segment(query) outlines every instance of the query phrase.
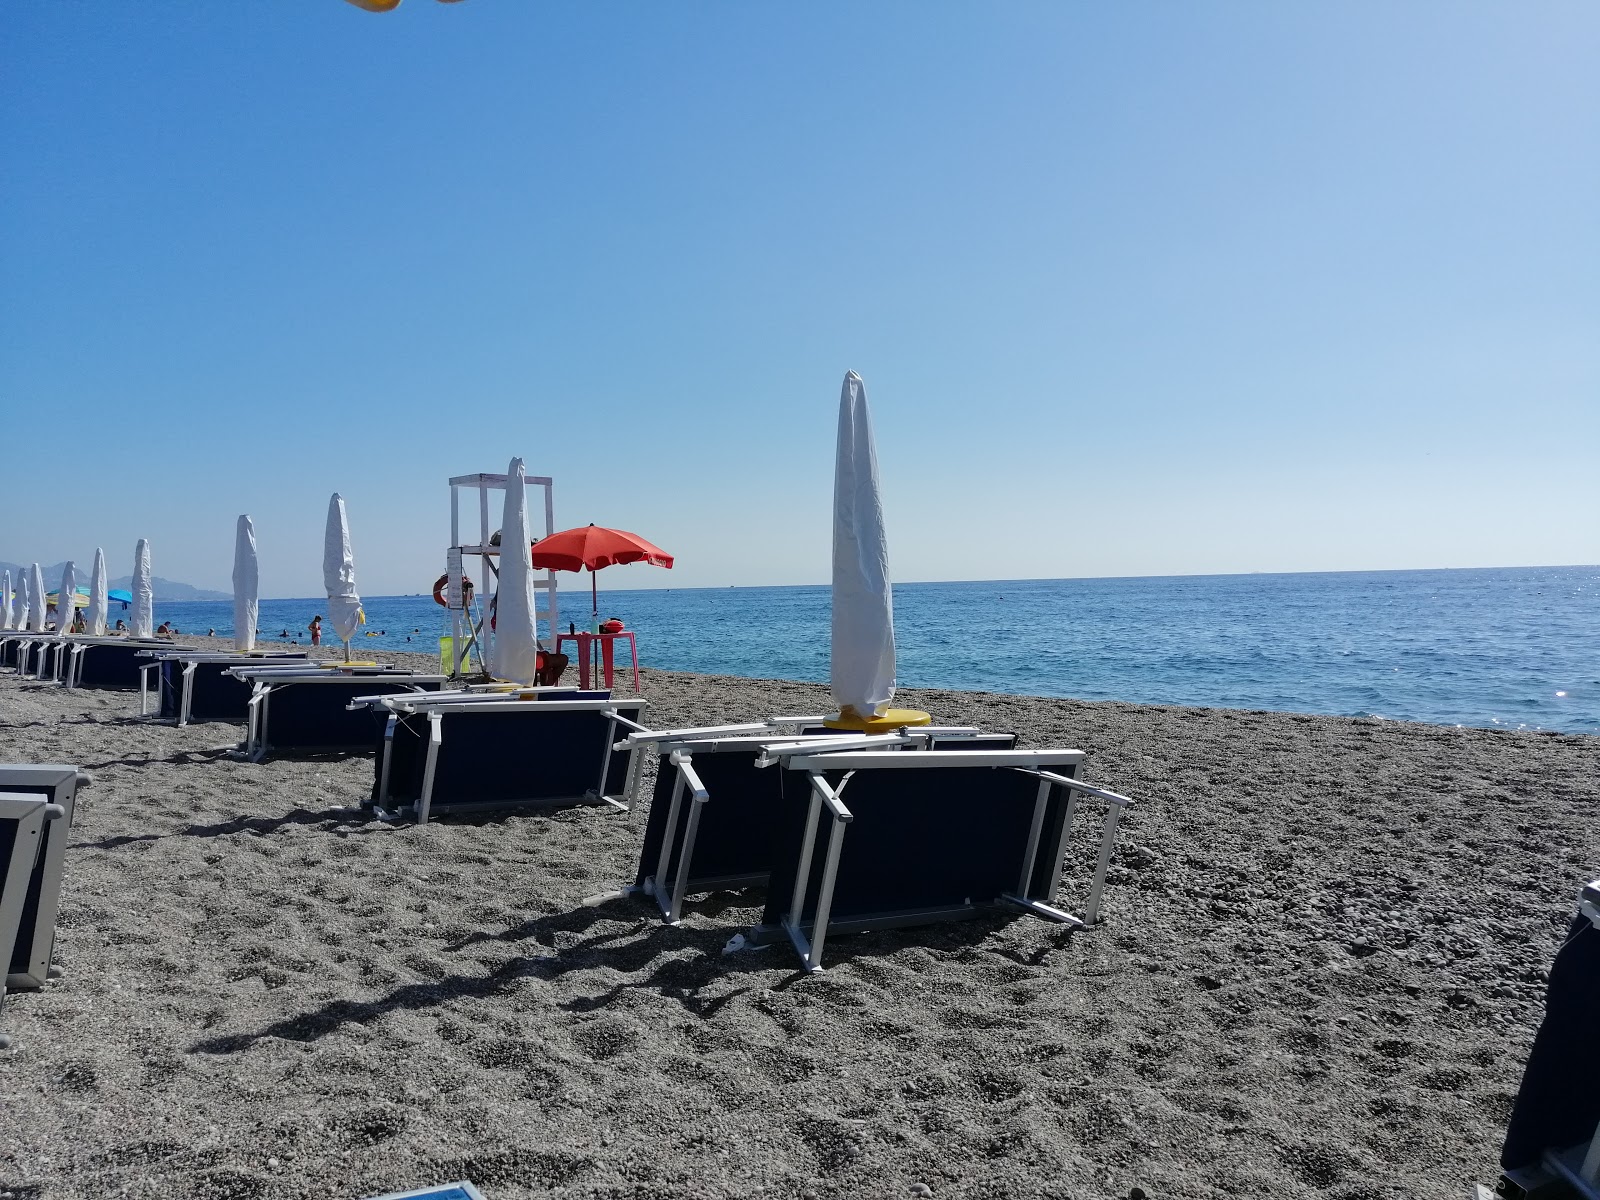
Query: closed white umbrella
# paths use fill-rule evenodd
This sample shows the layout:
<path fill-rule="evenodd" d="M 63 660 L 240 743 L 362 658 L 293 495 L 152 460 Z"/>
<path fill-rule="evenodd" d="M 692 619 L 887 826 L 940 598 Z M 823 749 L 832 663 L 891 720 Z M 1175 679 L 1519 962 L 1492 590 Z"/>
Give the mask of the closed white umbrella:
<path fill-rule="evenodd" d="M 340 494 L 336 493 L 331 496 L 326 524 L 323 569 L 330 621 L 335 631 L 344 644 L 346 661 L 350 658 L 349 644 L 358 626 L 364 619 L 360 598 L 356 590 L 354 567 L 345 502 Z"/>
<path fill-rule="evenodd" d="M 0 581 L 0 629 L 9 630 L 13 629 L 14 611 L 14 597 L 10 570 L 5 570 Z"/>
<path fill-rule="evenodd" d="M 847 372 L 841 394 L 836 461 L 832 590 L 831 691 L 841 713 L 824 723 L 834 727 L 877 730 L 930 723 L 927 712 L 888 707 L 895 693 L 896 671 L 892 592 L 873 434 L 864 385 L 858 374 Z"/>
<path fill-rule="evenodd" d="M 14 628 L 18 630 L 26 631 L 29 626 L 30 609 L 31 605 L 30 586 L 28 576 L 24 571 L 20 579 Z"/>
<path fill-rule="evenodd" d="M 832 596 L 831 690 L 844 718 L 869 718 L 883 712 L 894 695 L 896 668 L 891 584 L 875 451 L 865 390 L 861 378 L 852 371 L 845 378 L 840 402 L 835 479 Z"/>
<path fill-rule="evenodd" d="M 233 571 L 234 644 L 237 651 L 251 651 L 255 645 L 259 608 L 259 575 L 256 546 L 252 519 L 247 515 L 241 515 L 237 522 L 235 557 Z"/>
<path fill-rule="evenodd" d="M 107 580 L 104 551 L 97 547 L 92 567 L 90 585 L 90 602 L 85 617 L 85 630 L 91 636 L 99 637 L 105 635 L 108 609 Z"/>
<path fill-rule="evenodd" d="M 500 544 L 500 566 L 495 609 L 495 628 L 489 664 L 490 673 L 498 679 L 526 684 L 535 683 L 537 675 L 537 644 L 535 592 L 530 553 L 531 539 L 527 508 L 524 460 L 514 457 L 509 465 Z"/>
<path fill-rule="evenodd" d="M 131 587 L 132 601 L 130 623 L 130 633 L 133 638 L 149 639 L 154 636 L 153 594 L 149 542 L 145 539 L 138 539 Z"/>
<path fill-rule="evenodd" d="M 57 593 L 56 614 L 57 631 L 62 634 L 70 633 L 76 610 L 76 580 L 75 563 L 69 559 L 64 566 L 60 586 Z"/>
<path fill-rule="evenodd" d="M 41 633 L 45 631 L 48 606 L 47 595 L 44 585 L 42 571 L 38 563 L 33 563 L 30 570 L 29 586 L 31 603 L 28 628 L 32 632 Z"/>

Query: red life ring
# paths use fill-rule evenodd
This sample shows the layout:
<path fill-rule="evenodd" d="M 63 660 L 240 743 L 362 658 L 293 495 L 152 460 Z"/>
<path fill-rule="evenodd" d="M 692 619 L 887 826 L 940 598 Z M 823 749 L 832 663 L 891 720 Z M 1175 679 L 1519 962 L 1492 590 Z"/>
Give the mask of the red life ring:
<path fill-rule="evenodd" d="M 433 599 L 442 607 L 448 607 L 447 592 L 449 581 L 448 573 L 440 576 L 433 587 Z M 462 581 L 463 605 L 470 605 L 474 593 L 473 585 L 470 579 L 463 576 Z"/>

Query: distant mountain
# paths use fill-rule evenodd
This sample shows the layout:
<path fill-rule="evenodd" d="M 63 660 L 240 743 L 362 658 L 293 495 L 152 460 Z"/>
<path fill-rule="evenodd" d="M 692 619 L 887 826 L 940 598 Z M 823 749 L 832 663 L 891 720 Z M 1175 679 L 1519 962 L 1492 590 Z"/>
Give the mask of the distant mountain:
<path fill-rule="evenodd" d="M 206 601 L 232 601 L 233 593 L 199 588 L 186 583 L 168 580 L 152 575 L 152 587 L 155 602 Z M 108 582 L 108 588 L 131 589 L 132 576 L 123 576 Z"/>
<path fill-rule="evenodd" d="M 232 593 L 198 588 L 190 584 L 152 576 L 152 587 L 155 603 L 189 601 L 226 601 L 232 599 Z M 65 562 L 40 566 L 47 590 L 53 591 L 59 586 Z M 0 571 L 11 570 L 14 588 L 19 584 L 23 574 L 31 568 L 31 564 L 26 565 L 0 561 Z M 80 587 L 87 585 L 92 564 L 92 559 L 91 563 L 76 563 L 77 583 Z M 108 580 L 108 589 L 131 589 L 131 574 Z"/>

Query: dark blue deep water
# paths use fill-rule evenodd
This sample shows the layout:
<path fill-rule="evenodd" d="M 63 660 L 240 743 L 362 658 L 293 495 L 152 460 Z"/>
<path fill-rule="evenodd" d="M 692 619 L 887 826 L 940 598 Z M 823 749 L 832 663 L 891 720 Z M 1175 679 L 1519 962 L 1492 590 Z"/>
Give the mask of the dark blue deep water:
<path fill-rule="evenodd" d="M 1600 731 L 1600 566 L 1425 571 L 904 584 L 895 588 L 900 685 L 1156 703 L 1266 709 L 1594 734 Z M 674 670 L 825 681 L 828 668 L 829 595 L 826 586 L 601 592 L 602 616 L 620 616 L 638 635 L 642 663 Z M 357 641 L 390 649 L 431 649 L 446 628 L 442 612 L 429 597 L 373 597 L 365 601 L 375 638 Z M 183 632 L 232 632 L 230 604 L 196 602 L 158 606 L 157 619 L 173 620 Z M 262 636 L 301 630 L 320 606 L 315 599 L 262 601 Z M 562 593 L 564 618 L 580 620 L 588 615 L 587 577 Z"/>

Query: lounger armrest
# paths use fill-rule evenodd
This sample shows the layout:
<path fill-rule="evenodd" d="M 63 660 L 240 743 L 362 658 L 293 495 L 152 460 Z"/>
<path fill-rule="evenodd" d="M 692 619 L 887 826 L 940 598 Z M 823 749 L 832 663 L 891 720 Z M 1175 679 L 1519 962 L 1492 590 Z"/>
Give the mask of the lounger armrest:
<path fill-rule="evenodd" d="M 704 803 L 709 800 L 709 793 L 693 766 L 689 756 L 680 752 L 674 752 L 671 756 L 671 761 L 683 778 L 688 789 L 696 802 Z"/>
<path fill-rule="evenodd" d="M 1081 781 L 1044 770 L 1021 768 L 1014 768 L 1024 774 L 1047 780 L 1059 786 L 1063 786 L 1083 794 L 1097 797 L 1118 805 L 1125 807 L 1134 803 L 1133 799 L 1111 791 L 1086 784 Z"/>
<path fill-rule="evenodd" d="M 853 814 L 842 802 L 838 795 L 822 776 L 813 774 L 810 780 L 813 791 L 838 821 L 847 823 L 853 821 Z"/>

